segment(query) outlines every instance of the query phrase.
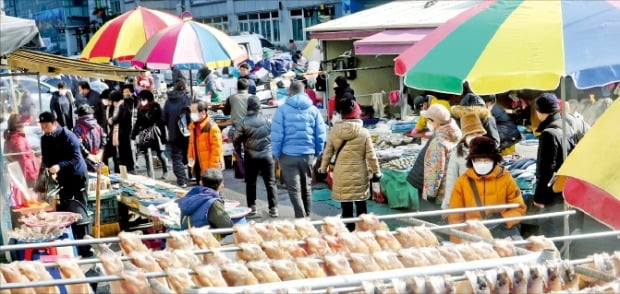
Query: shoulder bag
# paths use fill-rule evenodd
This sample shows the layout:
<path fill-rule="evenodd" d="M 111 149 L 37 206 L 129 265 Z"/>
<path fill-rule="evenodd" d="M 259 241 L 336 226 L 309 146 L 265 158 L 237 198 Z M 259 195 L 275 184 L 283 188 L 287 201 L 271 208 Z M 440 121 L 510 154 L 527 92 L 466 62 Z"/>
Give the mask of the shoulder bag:
<path fill-rule="evenodd" d="M 329 189 L 332 189 L 333 181 L 333 171 L 335 167 L 336 161 L 340 152 L 341 152 L 345 145 L 346 145 L 347 141 L 345 140 L 340 146 L 335 154 L 331 157 L 327 170 L 327 182 Z"/>

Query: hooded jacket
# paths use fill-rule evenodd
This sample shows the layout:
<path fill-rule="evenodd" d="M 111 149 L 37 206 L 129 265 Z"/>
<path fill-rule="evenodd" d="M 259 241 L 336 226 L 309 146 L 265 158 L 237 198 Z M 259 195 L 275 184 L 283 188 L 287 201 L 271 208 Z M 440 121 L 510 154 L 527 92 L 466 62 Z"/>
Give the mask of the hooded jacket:
<path fill-rule="evenodd" d="M 198 227 L 209 226 L 212 228 L 221 228 L 232 227 L 232 223 L 230 218 L 225 212 L 222 214 L 224 206 L 224 202 L 220 195 L 213 189 L 201 186 L 195 186 L 183 197 L 178 199 L 177 202 L 181 211 L 181 223 L 182 229 L 187 229 L 191 227 Z"/>
<path fill-rule="evenodd" d="M 162 113 L 162 122 L 167 126 L 168 142 L 174 144 L 187 144 L 188 137 L 183 136 L 180 130 L 178 124 L 180 118 L 184 114 L 187 123 L 191 121 L 189 108 L 191 104 L 187 93 L 179 87 L 178 87 L 168 93 L 168 98 L 165 103 Z"/>
<path fill-rule="evenodd" d="M 442 209 L 448 209 L 450 205 L 450 201 L 452 192 L 456 183 L 457 179 L 467 171 L 467 157 L 469 153 L 469 148 L 466 147 L 463 141 L 461 141 L 462 147 L 462 157 L 458 153 L 459 145 L 453 148 L 449 156 L 448 166 L 446 172 L 446 181 L 444 197 L 442 205 Z"/>
<path fill-rule="evenodd" d="M 468 168 L 465 174 L 461 175 L 456 182 L 451 197 L 450 204 L 450 208 L 478 207 L 469 179 L 473 179 L 477 188 L 482 206 L 517 203 L 519 207 L 502 210 L 489 210 L 484 213 L 488 216 L 493 213 L 499 212 L 503 218 L 523 216 L 526 212 L 526 207 L 520 190 L 510 173 L 502 166 L 496 165 L 489 175 L 482 176 L 478 176 L 473 168 Z M 462 223 L 466 220 L 476 219 L 481 221 L 482 217 L 481 212 L 467 212 L 469 213 L 451 214 L 448 215 L 448 220 L 450 224 Z M 508 229 L 520 222 L 518 221 L 512 221 L 505 224 Z"/>
<path fill-rule="evenodd" d="M 240 123 L 238 128 L 234 136 L 233 141 L 243 143 L 246 156 L 253 159 L 272 159 L 271 134 L 271 124 L 260 111 L 252 110 L 248 110 L 247 115 Z"/>
<path fill-rule="evenodd" d="M 80 141 L 82 154 L 88 167 L 88 171 L 96 171 L 96 164 L 87 159 L 88 155 L 92 154 L 95 155 L 99 154 L 103 149 L 106 143 L 107 136 L 103 130 L 98 124 L 96 120 L 92 114 L 90 114 L 79 117 L 73 130 L 73 131 Z"/>
<path fill-rule="evenodd" d="M 278 158 L 283 154 L 294 156 L 312 155 L 317 156 L 322 152 L 325 141 L 326 134 L 325 125 L 318 109 L 313 104 L 309 97 L 304 93 L 300 93 L 286 99 L 285 104 L 279 107 L 273 117 L 271 132 L 272 147 L 274 156 Z"/>
<path fill-rule="evenodd" d="M 424 157 L 424 185 L 422 199 L 436 198 L 437 203 L 441 205 L 445 192 L 446 172 L 448 164 L 449 154 L 456 145 L 461 136 L 461 131 L 452 119 L 451 122 L 436 129 L 433 137 L 430 141 Z"/>
<path fill-rule="evenodd" d="M 220 168 L 223 154 L 222 147 L 223 145 L 221 132 L 218 126 L 207 115 L 203 120 L 191 123 L 188 127 L 190 134 L 188 150 L 188 159 L 195 160 L 196 164 L 199 164 L 201 171 L 201 175 L 207 168 Z"/>
<path fill-rule="evenodd" d="M 33 182 L 37 179 L 39 168 L 39 164 L 35 157 L 32 149 L 28 142 L 28 141 L 24 132 L 17 131 L 9 132 L 5 132 L 4 153 L 21 153 L 23 154 L 7 156 L 9 161 L 18 161 L 27 182 Z"/>
<path fill-rule="evenodd" d="M 330 132 L 323 155 L 324 160 L 321 161 L 321 169 L 326 171 L 332 157 L 345 144 L 337 156 L 333 173 L 332 198 L 337 201 L 349 201 L 366 200 L 369 196 L 369 182 L 371 174 L 377 173 L 380 171 L 378 162 L 369 132 L 363 126 L 363 122 L 358 119 L 347 119 L 334 124 Z"/>
<path fill-rule="evenodd" d="M 541 204 L 548 204 L 562 201 L 562 193 L 555 193 L 548 185 L 556 171 L 560 168 L 564 161 L 563 152 L 562 121 L 559 113 L 555 113 L 550 115 L 541 123 L 536 131 L 540 133 L 536 167 L 536 173 L 537 181 L 534 198 L 534 201 Z M 566 150 L 569 152 L 574 148 L 574 140 L 570 128 L 567 128 L 569 145 Z"/>
<path fill-rule="evenodd" d="M 518 129 L 514 121 L 510 115 L 505 111 L 503 107 L 497 104 L 494 104 L 490 111 L 496 122 L 497 130 L 499 135 L 500 141 L 500 149 L 504 149 L 513 145 L 521 140 L 521 134 Z"/>
<path fill-rule="evenodd" d="M 487 132 L 485 136 L 495 140 L 499 148 L 501 141 L 500 136 L 498 132 L 497 125 L 495 118 L 492 116 L 490 111 L 484 106 L 479 106 L 457 105 L 450 108 L 451 113 L 457 120 L 460 126 L 460 118 L 467 114 L 473 113 L 478 115 L 484 128 Z"/>

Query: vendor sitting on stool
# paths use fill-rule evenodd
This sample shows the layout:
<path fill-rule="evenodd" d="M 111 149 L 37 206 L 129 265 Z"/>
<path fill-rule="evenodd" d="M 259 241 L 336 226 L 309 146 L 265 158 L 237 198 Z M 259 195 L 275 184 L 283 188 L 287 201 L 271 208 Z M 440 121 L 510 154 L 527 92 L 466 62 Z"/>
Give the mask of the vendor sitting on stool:
<path fill-rule="evenodd" d="M 181 211 L 181 223 L 182 229 L 187 229 L 193 227 L 199 227 L 208 226 L 211 228 L 228 228 L 232 227 L 232 220 L 226 212 L 223 199 L 219 193 L 224 189 L 223 180 L 223 176 L 221 170 L 214 168 L 209 168 L 201 175 L 201 182 L 202 186 L 195 186 L 182 198 L 178 199 L 177 202 Z"/>

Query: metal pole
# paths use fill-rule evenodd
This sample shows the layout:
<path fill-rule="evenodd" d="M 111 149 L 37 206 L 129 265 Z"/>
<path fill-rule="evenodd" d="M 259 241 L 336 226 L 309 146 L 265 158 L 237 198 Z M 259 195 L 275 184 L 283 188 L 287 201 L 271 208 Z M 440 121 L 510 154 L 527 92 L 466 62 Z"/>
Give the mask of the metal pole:
<path fill-rule="evenodd" d="M 121 240 L 117 237 L 108 237 L 110 238 L 90 239 L 59 241 L 38 243 L 9 245 L 0 246 L 0 252 L 5 251 L 30 249 L 41 248 L 67 246 L 78 246 L 96 244 L 115 243 Z M 433 211 L 407 213 L 387 215 L 378 216 L 380 220 L 388 219 L 409 218 L 414 217 L 440 215 L 454 213 L 461 213 L 477 211 L 505 209 L 518 207 L 518 204 L 502 204 L 504 205 L 499 205 L 480 207 L 473 207 L 454 209 L 439 210 Z M 160 233 L 158 234 L 152 234 L 137 236 L 142 240 L 162 239 L 170 237 L 170 234 L 166 233 Z M 210 229 L 211 234 L 229 234 L 234 232 L 234 228 Z M 342 219 L 343 223 L 352 223 L 360 220 L 359 217 Z M 326 223 L 322 220 L 309 222 L 314 225 L 320 225 Z"/>
<path fill-rule="evenodd" d="M 515 217 L 504 218 L 492 219 L 480 221 L 480 223 L 485 225 L 498 224 L 513 221 L 517 221 L 537 219 L 571 215 L 577 212 L 573 210 L 568 210 L 570 211 L 565 211 L 548 213 Z M 460 223 L 456 224 L 439 226 L 428 228 L 431 230 L 452 229 L 463 228 L 469 226 L 465 223 Z"/>
<path fill-rule="evenodd" d="M 39 105 L 39 111 L 42 112 L 43 112 L 43 105 L 41 92 L 41 88 L 40 75 L 38 71 L 37 73 L 37 81 L 38 89 Z"/>
<path fill-rule="evenodd" d="M 593 233 L 574 235 L 562 236 L 547 238 L 549 240 L 555 242 L 566 241 L 570 241 L 586 239 L 603 237 L 607 237 L 620 235 L 620 230 L 614 230 L 616 231 L 602 232 Z M 520 240 L 518 241 L 513 241 L 512 244 L 515 245 L 524 245 L 530 243 L 528 240 Z"/>
<path fill-rule="evenodd" d="M 96 169 L 97 176 L 96 177 L 96 193 L 95 214 L 95 225 L 94 232 L 95 238 L 100 238 L 100 225 L 101 197 L 100 193 L 101 191 L 100 187 L 101 183 L 101 167 L 98 163 Z"/>
<path fill-rule="evenodd" d="M 560 82 L 560 96 L 561 107 L 560 108 L 562 124 L 562 157 L 564 161 L 567 158 L 568 148 L 567 126 L 566 117 L 566 92 L 566 77 L 562 76 Z M 567 236 L 570 235 L 569 220 L 569 216 L 565 215 L 563 222 L 563 235 Z M 568 259 L 570 255 L 570 242 L 565 240 L 563 247 L 564 251 L 562 256 L 566 259 Z M 564 211 L 567 211 L 569 209 L 568 204 L 564 200 L 563 207 Z"/>

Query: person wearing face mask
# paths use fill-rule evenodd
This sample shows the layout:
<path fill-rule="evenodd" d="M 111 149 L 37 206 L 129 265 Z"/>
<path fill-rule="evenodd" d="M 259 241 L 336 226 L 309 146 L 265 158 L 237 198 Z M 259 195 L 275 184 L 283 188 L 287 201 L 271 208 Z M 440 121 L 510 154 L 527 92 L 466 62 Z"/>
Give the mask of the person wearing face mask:
<path fill-rule="evenodd" d="M 58 124 L 71 130 L 73 129 L 74 125 L 74 106 L 70 94 L 63 81 L 58 82 L 58 91 L 53 92 L 50 104 L 50 110 L 54 113 L 57 118 Z"/>
<path fill-rule="evenodd" d="M 108 124 L 112 126 L 112 143 L 118 156 L 118 160 L 119 166 L 122 165 L 126 166 L 128 173 L 135 174 L 135 168 L 133 152 L 131 146 L 131 135 L 133 124 L 133 117 L 134 107 L 132 98 L 122 99 L 123 95 L 117 91 L 112 91 L 110 95 L 114 102 L 117 98 L 119 101 L 114 103 L 115 105 L 115 109 L 118 108 L 115 115 L 108 120 Z"/>
<path fill-rule="evenodd" d="M 472 113 L 461 117 L 462 136 L 456 147 L 452 151 L 449 157 L 448 166 L 446 172 L 446 187 L 442 205 L 442 209 L 449 209 L 451 194 L 456 181 L 460 176 L 466 172 L 467 168 L 467 157 L 469 153 L 469 148 L 471 140 L 477 137 L 485 135 L 486 131 L 482 125 L 480 119 L 477 115 Z"/>
<path fill-rule="evenodd" d="M 433 131 L 433 136 L 429 141 L 427 149 L 424 155 L 423 176 L 423 186 L 420 203 L 420 210 L 425 211 L 439 209 L 445 194 L 446 172 L 450 152 L 456 145 L 461 136 L 461 131 L 451 117 L 448 109 L 443 104 L 435 104 L 430 106 L 427 110 L 421 112 L 421 116 L 425 117 L 427 121 L 427 127 Z"/>
<path fill-rule="evenodd" d="M 467 157 L 467 171 L 457 179 L 451 195 L 449 208 L 453 209 L 457 208 L 474 207 L 517 203 L 519 207 L 495 211 L 472 212 L 452 214 L 448 215 L 448 220 L 450 224 L 462 223 L 467 220 L 480 220 L 496 218 L 505 218 L 523 216 L 527 212 L 521 192 L 514 179 L 507 169 L 502 166 L 503 159 L 495 141 L 485 136 L 480 136 L 473 139 L 470 143 L 470 151 Z M 518 221 L 511 222 L 501 223 L 494 227 L 489 228 L 494 238 L 502 238 L 511 237 L 518 240 L 520 236 Z"/>
<path fill-rule="evenodd" d="M 196 181 L 200 184 L 200 177 L 208 168 L 221 168 L 221 161 L 223 154 L 223 147 L 221 131 L 218 126 L 212 121 L 208 115 L 208 104 L 202 100 L 191 106 L 191 112 L 190 116 L 192 120 L 188 127 L 190 134 L 188 152 L 188 165 L 193 168 L 193 173 L 196 177 Z"/>
<path fill-rule="evenodd" d="M 105 117 L 106 123 L 102 126 L 107 137 L 107 141 L 104 148 L 104 152 L 102 162 L 106 165 L 110 166 L 109 161 L 111 158 L 114 165 L 114 172 L 120 174 L 118 154 L 116 151 L 118 143 L 119 140 L 118 135 L 118 125 L 113 125 L 108 122 L 113 118 L 118 115 L 120 106 L 122 102 L 122 94 L 117 91 L 104 90 L 101 95 L 103 101 L 107 101 L 105 112 Z M 115 142 L 117 145 L 114 145 Z"/>
<path fill-rule="evenodd" d="M 147 173 L 149 177 L 153 178 L 153 169 L 152 158 L 149 154 L 148 149 L 156 153 L 162 165 L 163 173 L 161 179 L 167 179 L 168 168 L 166 159 L 163 155 L 164 145 L 167 140 L 165 129 L 162 119 L 162 110 L 160 104 L 154 101 L 154 95 L 149 90 L 142 90 L 139 95 L 140 97 L 140 104 L 138 111 L 136 123 L 132 131 L 132 139 L 136 140 L 136 146 L 139 152 L 144 154 L 147 165 Z"/>

